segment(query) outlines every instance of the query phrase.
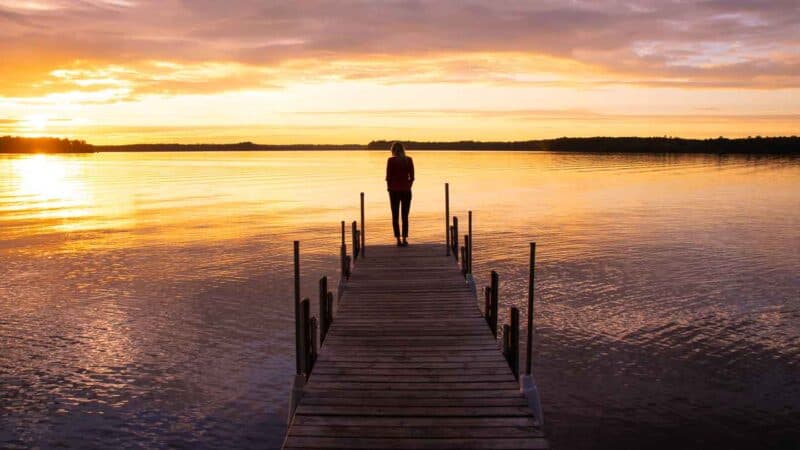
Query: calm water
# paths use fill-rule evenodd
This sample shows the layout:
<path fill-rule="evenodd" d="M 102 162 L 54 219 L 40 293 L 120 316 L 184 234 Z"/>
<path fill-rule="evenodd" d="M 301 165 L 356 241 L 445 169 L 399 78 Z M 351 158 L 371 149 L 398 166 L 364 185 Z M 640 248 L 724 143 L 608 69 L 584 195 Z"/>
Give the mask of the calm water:
<path fill-rule="evenodd" d="M 293 358 L 291 275 L 291 240 L 302 240 L 303 290 L 313 298 L 317 279 L 324 274 L 336 276 L 339 221 L 356 219 L 359 190 L 367 193 L 367 243 L 389 242 L 388 201 L 383 182 L 385 152 L 288 153 L 97 154 L 77 156 L 0 156 L 0 447 L 278 447 L 282 441 Z M 537 340 L 535 370 L 551 440 L 556 448 L 657 448 L 679 443 L 684 448 L 800 448 L 800 159 L 697 156 L 415 152 L 417 180 L 412 208 L 412 241 L 443 239 L 442 183 L 450 181 L 454 213 L 464 218 L 469 207 L 475 214 L 474 270 L 481 286 L 492 268 L 500 272 L 502 307 L 526 304 L 527 242 L 538 241 Z"/>

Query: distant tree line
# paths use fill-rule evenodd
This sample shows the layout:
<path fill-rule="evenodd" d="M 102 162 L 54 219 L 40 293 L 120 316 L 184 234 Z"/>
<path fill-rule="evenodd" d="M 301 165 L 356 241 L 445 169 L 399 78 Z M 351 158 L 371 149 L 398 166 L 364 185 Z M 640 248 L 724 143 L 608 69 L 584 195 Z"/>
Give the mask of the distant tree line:
<path fill-rule="evenodd" d="M 95 146 L 96 151 L 107 152 L 175 152 L 208 151 L 268 151 L 272 150 L 276 151 L 309 150 L 341 150 L 364 149 L 365 145 L 350 144 L 352 145 L 316 144 L 303 144 L 271 145 L 257 144 L 248 141 L 239 143 L 223 144 L 140 144 L 118 145 L 103 145 Z"/>
<path fill-rule="evenodd" d="M 741 153 L 764 154 L 800 154 L 800 136 L 782 137 L 756 137 L 730 139 L 722 137 L 711 139 L 687 139 L 671 137 L 614 137 L 563 138 L 539 140 L 486 142 L 476 141 L 435 142 L 401 141 L 408 149 L 445 150 L 476 150 L 537 151 L 589 152 L 606 153 Z M 369 142 L 367 149 L 388 149 L 393 141 L 380 140 Z"/>
<path fill-rule="evenodd" d="M 0 136 L 0 153 L 87 153 L 95 151 L 94 147 L 82 140 L 75 140 L 47 137 L 39 137 L 35 138 L 31 137 Z"/>
<path fill-rule="evenodd" d="M 800 154 L 800 137 L 762 137 L 758 136 L 738 139 L 717 138 L 713 139 L 687 139 L 671 137 L 616 137 L 562 138 L 541 140 L 484 142 L 480 141 L 429 142 L 411 141 L 400 141 L 409 149 L 418 150 L 546 151 L 609 153 L 701 153 Z M 0 139 L 0 153 L 77 153 L 100 152 L 181 152 L 204 151 L 277 151 L 322 150 L 388 150 L 393 141 L 385 140 L 372 141 L 368 145 L 354 144 L 339 145 L 327 144 L 308 144 L 268 145 L 245 142 L 225 144 L 147 144 L 113 145 L 91 145 L 82 140 L 76 140 L 42 137 L 38 138 L 3 136 Z"/>

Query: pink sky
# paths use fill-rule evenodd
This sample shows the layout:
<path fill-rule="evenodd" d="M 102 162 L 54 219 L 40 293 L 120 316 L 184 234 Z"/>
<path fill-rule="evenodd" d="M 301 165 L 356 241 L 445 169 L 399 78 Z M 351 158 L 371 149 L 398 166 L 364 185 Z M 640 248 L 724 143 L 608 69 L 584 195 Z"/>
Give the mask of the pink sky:
<path fill-rule="evenodd" d="M 267 143 L 309 142 L 360 143 L 375 139 L 461 140 L 466 139 L 504 140 L 597 135 L 673 135 L 693 137 L 800 134 L 800 1 L 416 1 L 324 2 L 84 0 L 0 0 L 0 134 L 59 135 L 84 138 L 97 143 L 150 142 L 233 142 L 245 140 Z"/>

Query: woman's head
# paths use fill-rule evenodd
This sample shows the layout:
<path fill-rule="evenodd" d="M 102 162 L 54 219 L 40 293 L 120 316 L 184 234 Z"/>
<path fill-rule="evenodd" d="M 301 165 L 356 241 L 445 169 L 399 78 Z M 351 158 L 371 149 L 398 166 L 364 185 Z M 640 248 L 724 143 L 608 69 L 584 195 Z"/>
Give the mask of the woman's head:
<path fill-rule="evenodd" d="M 405 150 L 401 142 L 393 142 L 391 146 L 391 151 L 392 155 L 397 157 L 404 158 L 405 156 Z"/>

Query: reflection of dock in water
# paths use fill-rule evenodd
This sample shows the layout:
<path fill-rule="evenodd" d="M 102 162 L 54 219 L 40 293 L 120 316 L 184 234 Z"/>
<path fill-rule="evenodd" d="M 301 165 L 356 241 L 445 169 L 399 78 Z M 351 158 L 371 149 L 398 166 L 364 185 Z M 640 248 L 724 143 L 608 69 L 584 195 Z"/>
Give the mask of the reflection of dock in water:
<path fill-rule="evenodd" d="M 362 204 L 361 230 L 354 228 L 352 274 L 342 226 L 342 260 L 343 284 L 334 321 L 332 293 L 328 292 L 326 279 L 320 282 L 320 321 L 310 317 L 310 300 L 299 301 L 299 291 L 295 295 L 297 303 L 297 374 L 293 388 L 290 418 L 284 448 L 396 449 L 400 448 L 451 449 L 534 449 L 549 448 L 543 432 L 538 396 L 527 363 L 523 376 L 519 372 L 519 312 L 513 307 L 510 324 L 504 326 L 502 353 L 497 343 L 498 276 L 492 272 L 492 286 L 485 289 L 485 314 L 479 311 L 471 272 L 470 234 L 465 235 L 465 246 L 457 246 L 457 219 L 453 228 L 447 215 L 447 244 L 419 244 L 408 247 L 370 246 L 365 253 Z M 299 252 L 296 244 L 296 274 L 299 278 Z M 461 262 L 460 271 L 450 252 Z M 321 348 L 316 350 L 318 328 Z"/>

